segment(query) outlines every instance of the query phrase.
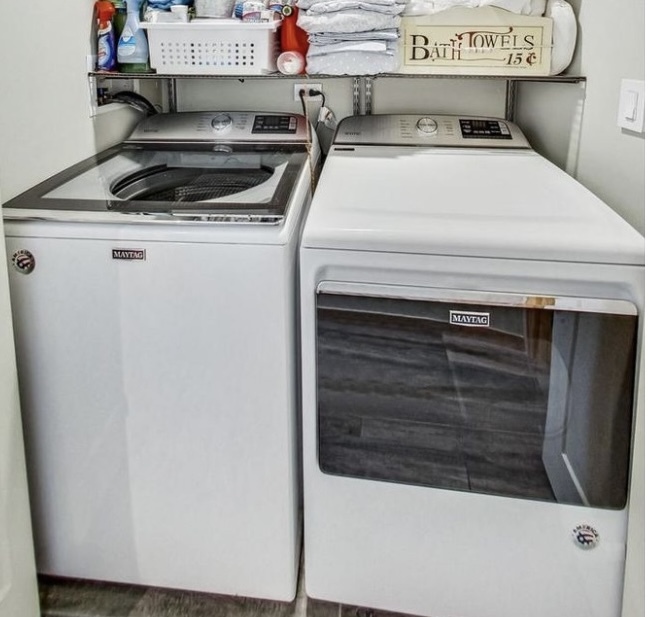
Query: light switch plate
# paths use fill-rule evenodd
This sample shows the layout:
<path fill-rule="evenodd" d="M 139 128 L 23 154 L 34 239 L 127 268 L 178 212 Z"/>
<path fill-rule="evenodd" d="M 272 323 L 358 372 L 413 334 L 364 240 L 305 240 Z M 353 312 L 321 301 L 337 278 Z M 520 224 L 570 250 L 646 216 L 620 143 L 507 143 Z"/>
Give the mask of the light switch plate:
<path fill-rule="evenodd" d="M 638 80 L 623 79 L 621 86 L 617 122 L 619 127 L 633 132 L 644 133 L 645 82 Z"/>

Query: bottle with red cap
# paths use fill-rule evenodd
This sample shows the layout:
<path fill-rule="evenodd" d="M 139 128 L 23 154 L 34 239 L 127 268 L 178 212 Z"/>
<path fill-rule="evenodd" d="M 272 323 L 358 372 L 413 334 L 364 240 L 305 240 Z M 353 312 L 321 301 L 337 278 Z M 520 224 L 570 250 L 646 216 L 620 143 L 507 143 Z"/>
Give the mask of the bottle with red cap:
<path fill-rule="evenodd" d="M 278 59 L 278 68 L 282 73 L 289 74 L 296 74 L 304 72 L 306 56 L 309 46 L 307 33 L 301 28 L 297 24 L 298 13 L 299 9 L 295 6 L 291 4 L 285 4 L 282 9 L 282 21 L 280 35 L 280 41 L 281 53 Z"/>
<path fill-rule="evenodd" d="M 116 49 L 115 34 L 113 28 L 112 19 L 115 12 L 115 6 L 108 0 L 100 0 L 95 3 L 95 9 L 97 17 L 97 70 L 104 71 L 111 71 L 115 70 L 117 65 L 116 56 Z"/>

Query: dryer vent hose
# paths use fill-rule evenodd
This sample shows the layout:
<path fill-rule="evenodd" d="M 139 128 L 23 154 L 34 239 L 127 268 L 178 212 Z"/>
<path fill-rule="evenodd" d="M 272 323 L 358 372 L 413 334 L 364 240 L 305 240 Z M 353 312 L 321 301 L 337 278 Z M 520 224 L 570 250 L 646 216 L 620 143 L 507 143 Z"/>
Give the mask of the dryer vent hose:
<path fill-rule="evenodd" d="M 115 102 L 127 104 L 148 116 L 154 115 L 158 113 L 158 111 L 150 101 L 140 94 L 130 91 L 121 91 L 114 94 L 110 97 L 110 102 Z"/>

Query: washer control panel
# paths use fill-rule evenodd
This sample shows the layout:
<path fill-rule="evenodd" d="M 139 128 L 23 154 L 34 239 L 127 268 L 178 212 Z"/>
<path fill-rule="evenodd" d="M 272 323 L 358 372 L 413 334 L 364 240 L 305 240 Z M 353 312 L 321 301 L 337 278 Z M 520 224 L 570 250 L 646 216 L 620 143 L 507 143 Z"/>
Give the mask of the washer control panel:
<path fill-rule="evenodd" d="M 302 115 L 286 113 L 216 111 L 214 112 L 188 112 L 157 114 L 146 119 L 137 126 L 126 143 L 177 142 L 250 142 L 305 143 L 308 139 L 306 119 Z"/>
<path fill-rule="evenodd" d="M 471 116 L 440 115 L 392 114 L 384 115 L 353 116 L 343 119 L 339 125 L 333 142 L 333 146 L 366 145 L 401 146 L 446 147 L 531 148 L 519 128 L 514 124 L 501 119 Z"/>
<path fill-rule="evenodd" d="M 260 133 L 265 135 L 270 134 L 294 134 L 297 129 L 297 119 L 294 115 L 260 114 L 255 116 L 252 133 Z"/>

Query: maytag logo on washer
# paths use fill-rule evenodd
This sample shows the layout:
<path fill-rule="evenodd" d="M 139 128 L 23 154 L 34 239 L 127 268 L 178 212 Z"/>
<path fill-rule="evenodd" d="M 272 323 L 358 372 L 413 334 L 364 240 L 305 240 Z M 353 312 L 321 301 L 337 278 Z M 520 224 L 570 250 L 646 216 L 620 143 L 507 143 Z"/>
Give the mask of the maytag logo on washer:
<path fill-rule="evenodd" d="M 142 261 L 146 260 L 146 250 L 140 249 L 115 249 L 115 247 L 112 251 L 112 258 L 120 260 L 137 260 Z"/>
<path fill-rule="evenodd" d="M 596 529 L 589 525 L 585 524 L 582 524 L 575 527 L 572 531 L 573 538 L 576 544 L 581 548 L 587 550 L 594 548 L 599 542 L 599 534 Z"/>
<path fill-rule="evenodd" d="M 490 327 L 490 313 L 486 312 L 458 311 L 452 310 L 449 313 L 449 321 L 451 324 L 471 327 Z"/>

